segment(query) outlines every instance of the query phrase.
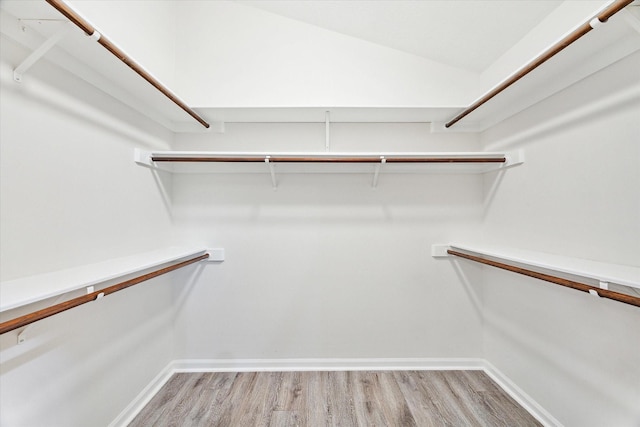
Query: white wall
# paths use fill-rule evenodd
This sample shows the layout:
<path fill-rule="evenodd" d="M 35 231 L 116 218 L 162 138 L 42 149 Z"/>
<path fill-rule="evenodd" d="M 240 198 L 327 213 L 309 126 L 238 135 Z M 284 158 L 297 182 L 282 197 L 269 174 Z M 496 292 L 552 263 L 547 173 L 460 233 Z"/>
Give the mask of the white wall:
<path fill-rule="evenodd" d="M 142 116 L 126 109 L 109 97 L 41 61 L 25 77 L 24 83 L 18 84 L 11 79 L 11 71 L 28 53 L 3 38 L 1 47 L 0 148 L 0 266 L 3 280 L 57 270 L 151 250 L 167 244 L 171 218 L 150 171 L 133 164 L 133 147 L 166 147 L 170 137 Z M 35 323 L 28 330 L 26 343 L 17 346 L 17 330 L 0 336 L 0 424 L 8 426 L 66 426 L 108 425 L 172 358 L 172 291 L 170 277 L 163 277 Z M 13 317 L 12 312 L 3 313 L 3 320 Z"/>
<path fill-rule="evenodd" d="M 638 74 L 640 55 L 635 54 L 519 115 L 482 136 L 487 148 L 523 148 L 526 153 L 526 164 L 504 175 L 486 215 L 484 235 L 486 242 L 620 264 L 639 265 L 640 252 L 640 78 Z M 587 294 L 487 267 L 485 274 L 484 304 L 485 309 L 484 356 L 566 426 L 637 426 L 640 421 L 640 316 L 639 308 L 608 300 L 599 300 Z"/>
<path fill-rule="evenodd" d="M 525 64 L 535 58 L 552 45 L 591 18 L 610 1 L 600 0 L 592 0 L 588 1 L 564 1 L 524 37 L 518 41 L 489 67 L 481 73 L 480 83 L 481 91 L 478 95 L 487 91 L 508 77 Z"/>
<path fill-rule="evenodd" d="M 177 2 L 169 0 L 157 1 L 135 0 L 111 0 L 107 1 L 93 0 L 73 0 L 68 3 L 99 31 L 103 33 L 114 43 L 161 82 L 171 88 L 176 84 L 175 61 L 177 33 L 176 13 L 179 6 Z"/>
<path fill-rule="evenodd" d="M 177 357 L 182 358 L 330 358 L 481 357 L 481 301 L 469 297 L 470 290 L 458 280 L 455 270 L 430 258 L 430 244 L 461 238 L 479 228 L 482 208 L 482 179 L 476 175 L 381 175 L 377 190 L 371 188 L 372 174 L 280 174 L 278 191 L 272 191 L 269 174 L 176 174 L 173 183 L 174 220 L 180 234 L 193 242 L 226 249 L 226 260 L 221 265 L 208 267 L 182 296 L 176 323 Z M 177 149 L 245 150 L 320 150 L 324 142 L 323 126 L 312 124 L 229 124 L 226 134 L 182 135 L 175 140 Z M 415 124 L 332 124 L 332 150 L 472 150 L 478 146 L 474 135 L 429 135 L 427 125 Z"/>

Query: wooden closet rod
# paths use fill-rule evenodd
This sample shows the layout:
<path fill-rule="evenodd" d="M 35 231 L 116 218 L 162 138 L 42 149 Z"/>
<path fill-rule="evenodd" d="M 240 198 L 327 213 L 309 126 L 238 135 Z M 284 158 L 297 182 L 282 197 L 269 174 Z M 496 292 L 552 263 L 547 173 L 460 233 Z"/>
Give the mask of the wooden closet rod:
<path fill-rule="evenodd" d="M 129 67 L 193 118 L 206 128 L 211 127 L 208 123 L 182 101 L 172 92 L 146 71 L 137 63 L 116 46 L 103 35 L 100 35 L 98 42 L 106 49 Z M 62 0 L 45 0 L 52 6 L 82 30 L 89 36 L 95 35 L 95 28 L 81 17 Z"/>
<path fill-rule="evenodd" d="M 487 93 L 451 120 L 445 124 L 446 129 L 450 127 L 497 95 L 548 60 L 592 30 L 591 22 L 597 19 L 601 24 L 605 22 L 612 16 L 634 1 L 635 0 L 615 0 L 599 14 L 591 20 L 582 24 L 581 26 L 551 47 L 520 69 L 509 78 Z"/>
<path fill-rule="evenodd" d="M 554 276 L 494 261 L 464 253 L 449 249 L 446 253 L 456 256 L 498 268 L 506 270 L 552 283 L 586 292 L 595 291 L 600 297 L 607 298 L 635 306 L 640 307 L 640 297 L 628 295 L 594 286 Z"/>
<path fill-rule="evenodd" d="M 269 156 L 268 161 L 276 163 L 364 163 L 381 163 L 381 157 L 273 157 Z M 506 157 L 478 158 L 458 158 L 454 157 L 448 158 L 440 158 L 436 157 L 432 158 L 398 157 L 384 157 L 386 163 L 502 163 L 506 162 Z M 152 162 L 256 162 L 258 163 L 266 161 L 266 157 L 227 157 L 222 156 L 218 157 L 157 157 L 151 156 Z"/>
<path fill-rule="evenodd" d="M 151 272 L 125 281 L 88 294 L 65 301 L 40 310 L 23 315 L 11 320 L 0 323 L 0 335 L 70 309 L 95 300 L 99 297 L 108 295 L 164 274 L 208 258 L 210 254 L 204 254 L 197 257 Z"/>

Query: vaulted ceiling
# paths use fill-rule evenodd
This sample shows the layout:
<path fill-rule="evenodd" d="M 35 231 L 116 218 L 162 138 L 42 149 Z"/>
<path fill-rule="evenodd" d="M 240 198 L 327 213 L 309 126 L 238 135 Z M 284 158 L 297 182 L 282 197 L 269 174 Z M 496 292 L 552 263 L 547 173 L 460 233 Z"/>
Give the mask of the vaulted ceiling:
<path fill-rule="evenodd" d="M 356 1 L 334 0 L 310 0 L 302 1 L 280 0 L 236 0 L 240 3 L 282 16 L 433 60 L 446 64 L 476 72 L 482 72 L 561 4 L 562 0 L 459 0 L 455 1 L 423 0 L 366 0 Z"/>

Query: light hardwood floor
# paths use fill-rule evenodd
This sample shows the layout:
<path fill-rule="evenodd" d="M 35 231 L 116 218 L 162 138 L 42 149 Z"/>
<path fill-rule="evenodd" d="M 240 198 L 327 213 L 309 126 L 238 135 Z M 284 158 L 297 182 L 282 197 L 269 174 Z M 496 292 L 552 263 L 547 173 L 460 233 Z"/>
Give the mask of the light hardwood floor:
<path fill-rule="evenodd" d="M 478 426 L 541 426 L 538 422 L 503 391 L 483 371 L 356 371 L 352 372 L 273 372 L 251 373 L 179 373 L 174 375 L 132 422 L 129 426 L 222 426 L 227 427 L 352 426 L 448 426 L 455 427 Z"/>

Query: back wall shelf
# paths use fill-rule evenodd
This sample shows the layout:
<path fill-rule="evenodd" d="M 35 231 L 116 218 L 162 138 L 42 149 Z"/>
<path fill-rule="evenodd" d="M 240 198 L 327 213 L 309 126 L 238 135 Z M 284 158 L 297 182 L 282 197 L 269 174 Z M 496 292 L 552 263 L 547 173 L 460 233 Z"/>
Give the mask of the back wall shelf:
<path fill-rule="evenodd" d="M 239 152 L 185 151 L 146 151 L 135 149 L 134 160 L 139 165 L 172 173 L 247 173 L 270 174 L 273 186 L 277 187 L 276 174 L 372 174 L 372 187 L 377 187 L 379 175 L 384 174 L 478 174 L 505 169 L 524 163 L 524 154 L 520 151 L 510 153 L 484 152 L 331 152 Z"/>

